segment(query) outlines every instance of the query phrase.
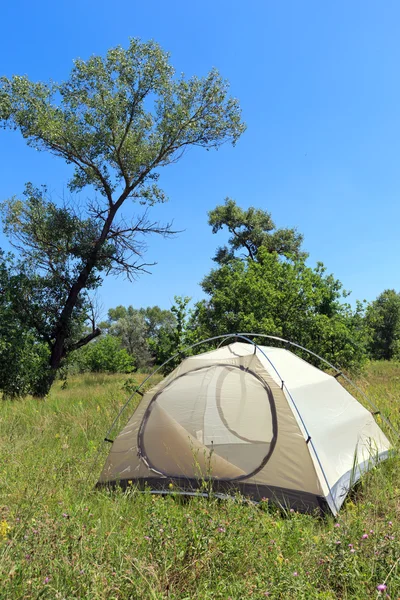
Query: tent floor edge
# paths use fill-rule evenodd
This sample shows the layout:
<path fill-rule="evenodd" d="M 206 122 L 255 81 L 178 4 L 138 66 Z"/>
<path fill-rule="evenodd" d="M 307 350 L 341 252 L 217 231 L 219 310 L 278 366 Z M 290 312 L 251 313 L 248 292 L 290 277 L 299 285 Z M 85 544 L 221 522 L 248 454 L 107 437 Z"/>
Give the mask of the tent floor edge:
<path fill-rule="evenodd" d="M 150 477 L 146 478 L 126 478 L 118 480 L 96 482 L 96 489 L 108 488 L 113 489 L 119 488 L 123 490 L 131 489 L 164 495 L 203 496 L 207 497 L 211 495 L 224 499 L 234 498 L 238 495 L 255 503 L 268 502 L 284 511 L 288 511 L 292 509 L 297 512 L 323 516 L 332 514 L 331 510 L 325 497 L 303 491 L 259 484 L 227 480 L 203 480 L 170 476 L 165 478 Z"/>

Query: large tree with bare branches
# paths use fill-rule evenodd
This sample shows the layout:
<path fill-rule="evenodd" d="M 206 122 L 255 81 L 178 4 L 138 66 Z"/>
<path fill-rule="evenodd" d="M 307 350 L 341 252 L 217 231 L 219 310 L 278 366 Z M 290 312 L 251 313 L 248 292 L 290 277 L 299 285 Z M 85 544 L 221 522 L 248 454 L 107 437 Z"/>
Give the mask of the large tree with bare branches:
<path fill-rule="evenodd" d="M 19 130 L 30 146 L 62 158 L 75 168 L 68 188 L 76 193 L 89 185 L 94 192 L 93 199 L 77 210 L 69 206 L 59 206 L 48 199 L 43 191 L 28 185 L 24 199 L 13 198 L 3 206 L 6 230 L 20 253 L 29 292 L 26 305 L 36 309 L 27 312 L 33 326 L 50 347 L 50 358 L 47 370 L 36 391 L 41 396 L 48 391 L 63 358 L 72 350 L 86 343 L 100 332 L 94 327 L 90 334 L 78 340 L 72 335 L 74 318 L 84 315 L 86 291 L 99 285 L 103 275 L 124 273 L 130 279 L 146 267 L 143 258 L 143 236 L 153 233 L 164 235 L 171 233 L 170 225 L 161 226 L 151 220 L 148 211 L 153 204 L 167 200 L 157 184 L 159 168 L 177 161 L 190 146 L 217 148 L 227 141 L 235 144 L 244 129 L 237 100 L 229 96 L 227 83 L 214 68 L 205 78 L 176 76 L 167 55 L 155 42 L 144 43 L 133 38 L 126 50 L 120 47 L 109 50 L 106 57 L 93 56 L 87 61 L 77 60 L 68 80 L 62 83 L 36 83 L 23 76 L 0 79 L 0 123 L 5 127 Z M 129 198 L 138 204 L 138 216 L 131 221 L 124 218 L 122 207 Z"/>

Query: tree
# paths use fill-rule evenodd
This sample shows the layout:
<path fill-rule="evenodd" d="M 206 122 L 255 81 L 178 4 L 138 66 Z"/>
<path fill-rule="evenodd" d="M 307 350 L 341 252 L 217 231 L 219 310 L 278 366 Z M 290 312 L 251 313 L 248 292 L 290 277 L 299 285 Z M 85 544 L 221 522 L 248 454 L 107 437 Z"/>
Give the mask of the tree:
<path fill-rule="evenodd" d="M 300 250 L 304 237 L 294 229 L 277 229 L 270 214 L 266 211 L 252 207 L 246 210 L 241 209 L 234 200 L 227 198 L 224 205 L 220 205 L 208 213 L 210 225 L 214 234 L 226 227 L 231 235 L 228 241 L 228 246 L 218 248 L 214 259 L 218 264 L 223 264 L 233 258 L 237 251 L 243 251 L 252 260 L 256 260 L 259 249 L 263 248 L 271 253 L 275 252 L 287 258 L 304 258 L 308 255 Z"/>
<path fill-rule="evenodd" d="M 60 84 L 33 83 L 26 77 L 0 78 L 0 124 L 20 131 L 29 145 L 41 151 L 47 151 L 71 164 L 75 170 L 69 185 L 71 191 L 78 192 L 89 185 L 99 194 L 76 213 L 70 208 L 52 206 L 32 187 L 26 190 L 32 201 L 26 208 L 23 201 L 14 198 L 7 204 L 6 227 L 10 235 L 18 240 L 31 267 L 30 277 L 40 279 L 40 294 L 52 302 L 52 323 L 45 323 L 51 339 L 46 339 L 50 352 L 48 368 L 36 390 L 41 396 L 47 392 L 62 360 L 72 350 L 86 343 L 101 332 L 95 329 L 91 335 L 71 343 L 71 324 L 87 289 L 99 285 L 104 275 L 122 273 L 131 279 L 148 266 L 141 260 L 144 248 L 140 237 L 153 233 L 167 235 L 171 232 L 170 226 L 160 226 L 149 219 L 148 208 L 157 202 L 164 202 L 167 198 L 157 184 L 158 174 L 157 169 L 177 161 L 189 147 L 217 148 L 226 141 L 235 144 L 244 129 L 237 100 L 228 96 L 228 85 L 214 69 L 204 78 L 176 78 L 168 56 L 155 42 L 144 43 L 132 38 L 127 51 L 120 47 L 109 50 L 105 58 L 93 55 L 88 61 L 76 60 L 69 80 Z M 119 217 L 121 208 L 128 199 L 144 206 L 144 211 L 131 221 Z M 58 250 L 55 238 L 63 240 L 63 248 L 59 260 L 65 283 L 60 299 L 56 298 L 54 280 L 58 281 L 56 258 Z M 48 225 L 59 226 L 52 237 Z M 40 259 L 35 269 L 34 262 L 37 255 Z"/>
<path fill-rule="evenodd" d="M 121 344 L 134 359 L 136 368 L 141 368 L 150 366 L 153 362 L 158 362 L 158 349 L 162 346 L 161 342 L 175 330 L 176 326 L 176 318 L 173 312 L 169 310 L 164 310 L 157 306 L 136 309 L 132 306 L 125 307 L 120 305 L 115 308 L 108 309 L 108 320 L 100 324 L 103 330 L 118 338 Z"/>
<path fill-rule="evenodd" d="M 287 260 L 276 252 L 271 252 L 267 245 L 261 244 L 256 250 L 241 258 L 232 256 L 221 263 L 206 276 L 201 285 L 208 298 L 196 304 L 189 326 L 198 340 L 228 333 L 243 332 L 260 333 L 279 336 L 301 344 L 342 367 L 357 368 L 365 359 L 365 329 L 363 325 L 363 307 L 359 303 L 354 311 L 343 299 L 347 296 L 340 282 L 331 275 L 326 275 L 324 266 L 320 263 L 313 269 L 306 265 L 304 257 Z M 239 221 L 235 227 L 241 227 Z"/>
<path fill-rule="evenodd" d="M 141 368 L 151 364 L 151 356 L 148 344 L 146 323 L 144 317 L 139 311 L 135 311 L 133 314 L 122 317 L 112 324 L 109 330 L 110 334 L 116 337 L 120 340 L 122 346 L 134 360 L 135 368 Z"/>
<path fill-rule="evenodd" d="M 368 306 L 366 314 L 366 322 L 370 333 L 369 350 L 371 358 L 390 360 L 394 358 L 400 358 L 400 294 L 391 288 L 383 292 Z"/>

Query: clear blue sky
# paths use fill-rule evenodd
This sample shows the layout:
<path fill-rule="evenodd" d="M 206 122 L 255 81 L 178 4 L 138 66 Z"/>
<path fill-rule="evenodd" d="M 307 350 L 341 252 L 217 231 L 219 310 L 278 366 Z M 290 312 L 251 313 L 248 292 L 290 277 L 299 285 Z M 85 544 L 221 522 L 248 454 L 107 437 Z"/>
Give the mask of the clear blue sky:
<path fill-rule="evenodd" d="M 171 61 L 178 73 L 204 75 L 215 65 L 231 83 L 231 93 L 239 98 L 248 129 L 235 148 L 227 146 L 217 152 L 189 151 L 179 163 L 162 170 L 161 183 L 171 200 L 153 211 L 154 217 L 163 221 L 174 220 L 175 227 L 186 231 L 171 240 L 150 239 L 147 259 L 158 263 L 151 276 L 145 275 L 132 285 L 122 279 L 108 279 L 99 293 L 105 310 L 119 304 L 141 306 L 157 304 L 168 309 L 175 295 L 187 295 L 198 301 L 203 295 L 198 283 L 213 265 L 211 258 L 217 246 L 224 242 L 224 236 L 213 236 L 207 222 L 207 212 L 230 195 L 243 207 L 253 205 L 270 211 L 278 226 L 296 226 L 304 235 L 311 266 L 320 259 L 352 293 L 351 298 L 372 300 L 387 287 L 399 289 L 400 223 L 400 3 L 393 1 L 288 2 L 220 0 L 153 2 L 91 0 L 17 1 L 2 5 L 2 34 L 0 38 L 0 75 L 27 74 L 32 80 L 64 80 L 68 75 L 74 58 L 106 53 L 111 46 L 126 45 L 130 36 L 156 40 L 171 53 Z M 0 131 L 0 199 L 21 193 L 25 182 L 46 183 L 55 198 L 65 193 L 70 169 L 60 160 L 28 148 L 18 133 Z"/>

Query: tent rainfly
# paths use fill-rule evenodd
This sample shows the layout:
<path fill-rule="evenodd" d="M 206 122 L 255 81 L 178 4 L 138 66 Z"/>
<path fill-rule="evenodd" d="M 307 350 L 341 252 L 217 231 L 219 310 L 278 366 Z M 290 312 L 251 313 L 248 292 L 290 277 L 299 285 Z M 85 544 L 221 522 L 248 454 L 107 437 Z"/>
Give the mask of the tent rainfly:
<path fill-rule="evenodd" d="M 375 421 L 372 413 L 365 408 L 332 376 L 311 365 L 288 350 L 249 343 L 236 342 L 215 350 L 186 358 L 170 375 L 145 394 L 128 423 L 114 441 L 97 485 L 136 485 L 159 493 L 180 492 L 185 494 L 202 493 L 205 481 L 212 483 L 213 492 L 225 496 L 238 492 L 256 501 L 265 498 L 286 507 L 305 512 L 338 512 L 351 486 L 376 463 L 388 457 L 390 443 Z"/>

